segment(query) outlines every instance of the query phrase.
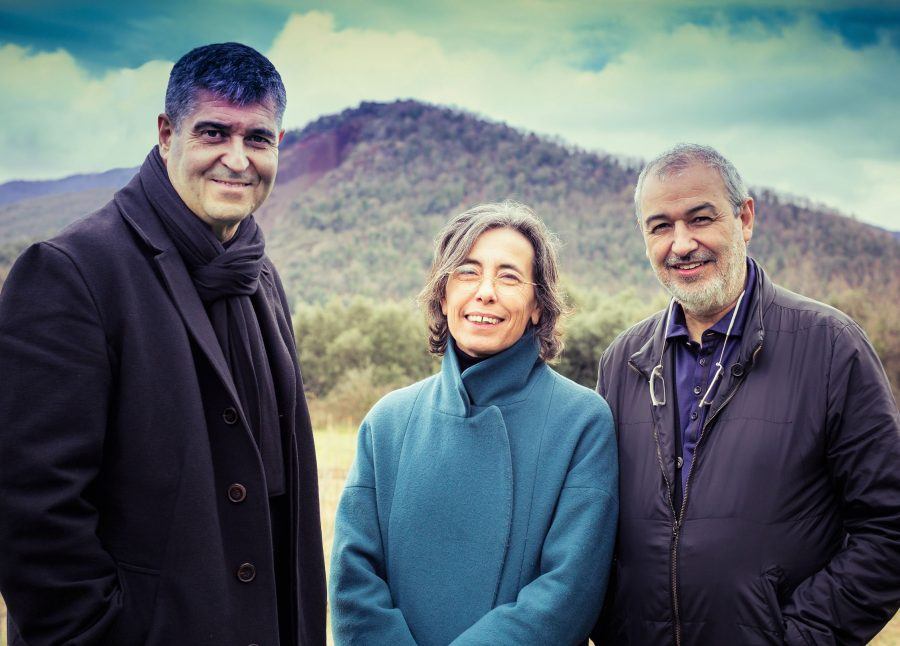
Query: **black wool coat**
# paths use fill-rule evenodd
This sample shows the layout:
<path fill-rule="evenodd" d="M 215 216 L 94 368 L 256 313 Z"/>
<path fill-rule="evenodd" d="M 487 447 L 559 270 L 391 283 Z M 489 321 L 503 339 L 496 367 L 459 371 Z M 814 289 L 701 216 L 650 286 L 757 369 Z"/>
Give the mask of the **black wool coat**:
<path fill-rule="evenodd" d="M 260 456 L 241 409 L 224 356 L 188 272 L 157 217 L 148 207 L 126 210 L 115 200 L 49 241 L 32 246 L 15 262 L 0 296 L 0 589 L 9 607 L 9 646 L 62 644 L 155 645 L 279 645 L 269 501 Z M 292 435 L 285 440 L 290 503 L 292 604 L 297 645 L 325 643 L 325 592 L 315 453 L 303 388 L 298 385 Z M 286 296 L 272 265 L 267 259 L 259 283 L 288 348 L 296 353 Z M 137 176 L 125 190 L 142 191 Z"/>

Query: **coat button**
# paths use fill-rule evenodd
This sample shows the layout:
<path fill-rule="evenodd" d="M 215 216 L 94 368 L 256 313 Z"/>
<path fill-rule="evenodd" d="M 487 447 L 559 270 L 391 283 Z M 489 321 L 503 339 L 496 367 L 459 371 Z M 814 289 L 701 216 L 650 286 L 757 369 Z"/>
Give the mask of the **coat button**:
<path fill-rule="evenodd" d="M 232 407 L 227 407 L 223 412 L 222 416 L 225 423 L 229 425 L 233 425 L 237 423 L 238 417 L 236 409 Z"/>
<path fill-rule="evenodd" d="M 683 463 L 684 463 L 683 457 L 679 456 L 676 459 L 676 469 L 680 469 L 683 467 Z"/>
<path fill-rule="evenodd" d="M 227 491 L 228 499 L 234 503 L 239 503 L 245 501 L 247 493 L 246 487 L 238 483 L 234 483 L 229 486 Z"/>
<path fill-rule="evenodd" d="M 698 412 L 696 411 L 692 411 L 690 415 L 690 419 L 693 421 L 695 421 L 698 417 Z"/>
<path fill-rule="evenodd" d="M 744 373 L 744 368 L 740 363 L 734 364 L 731 368 L 731 372 L 734 377 L 741 377 Z"/>
<path fill-rule="evenodd" d="M 702 391 L 702 388 L 698 385 L 696 385 L 693 389 L 693 393 L 696 395 L 700 395 Z"/>
<path fill-rule="evenodd" d="M 254 580 L 256 575 L 255 565 L 248 563 L 243 563 L 238 567 L 236 574 L 239 580 L 244 583 L 248 583 Z"/>

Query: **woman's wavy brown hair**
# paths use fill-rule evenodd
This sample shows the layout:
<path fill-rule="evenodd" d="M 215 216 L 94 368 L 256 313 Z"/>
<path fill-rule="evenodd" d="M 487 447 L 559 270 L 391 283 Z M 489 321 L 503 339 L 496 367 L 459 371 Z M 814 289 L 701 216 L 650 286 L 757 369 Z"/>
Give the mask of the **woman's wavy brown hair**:
<path fill-rule="evenodd" d="M 452 218 L 436 237 L 434 257 L 426 284 L 417 298 L 425 313 L 429 331 L 429 350 L 436 355 L 443 355 L 446 350 L 449 333 L 447 318 L 442 312 L 441 301 L 445 297 L 448 278 L 451 272 L 461 265 L 478 238 L 486 231 L 499 228 L 508 228 L 519 232 L 529 240 L 534 252 L 533 275 L 537 305 L 542 313 L 535 329 L 535 336 L 540 343 L 540 357 L 548 362 L 557 358 L 564 346 L 560 321 L 568 312 L 558 281 L 558 239 L 527 206 L 511 201 L 478 205 Z"/>

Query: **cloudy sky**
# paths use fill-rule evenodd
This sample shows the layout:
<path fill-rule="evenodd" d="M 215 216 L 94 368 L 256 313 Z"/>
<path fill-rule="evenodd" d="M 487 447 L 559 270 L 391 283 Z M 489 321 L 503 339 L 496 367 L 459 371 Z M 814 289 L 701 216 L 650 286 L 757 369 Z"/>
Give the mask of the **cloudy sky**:
<path fill-rule="evenodd" d="M 316 117 L 357 105 L 360 101 L 411 98 L 452 106 L 588 148 L 631 158 L 645 158 L 680 140 L 713 144 L 733 160 L 750 184 L 810 198 L 885 228 L 900 230 L 900 3 L 896 0 L 787 0 L 783 2 L 716 0 L 408 0 L 389 2 L 278 0 L 223 0 L 81 3 L 71 0 L 0 0 L 0 180 L 49 178 L 139 164 L 156 138 L 155 125 L 171 64 L 191 47 L 210 42 L 240 40 L 268 54 L 282 74 L 289 94 L 285 127 L 301 127 Z"/>

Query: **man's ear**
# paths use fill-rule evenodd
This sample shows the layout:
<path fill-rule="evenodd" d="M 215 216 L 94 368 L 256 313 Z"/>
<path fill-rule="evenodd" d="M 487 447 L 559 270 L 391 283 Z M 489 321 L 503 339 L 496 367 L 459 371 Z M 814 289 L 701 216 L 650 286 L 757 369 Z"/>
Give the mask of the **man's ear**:
<path fill-rule="evenodd" d="M 158 114 L 158 133 L 160 154 L 163 160 L 166 161 L 171 146 L 172 138 L 174 134 L 174 127 L 170 119 L 165 113 Z"/>
<path fill-rule="evenodd" d="M 742 232 L 745 243 L 747 243 L 751 240 L 755 214 L 755 204 L 753 198 L 749 197 L 743 204 L 740 215 Z"/>

